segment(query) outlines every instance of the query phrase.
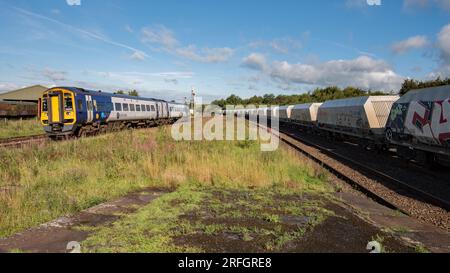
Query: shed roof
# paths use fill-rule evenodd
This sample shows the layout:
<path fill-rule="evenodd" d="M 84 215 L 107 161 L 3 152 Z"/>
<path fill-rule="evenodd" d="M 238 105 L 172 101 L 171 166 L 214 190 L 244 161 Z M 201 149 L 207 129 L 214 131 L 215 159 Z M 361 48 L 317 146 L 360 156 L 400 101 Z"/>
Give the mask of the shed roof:
<path fill-rule="evenodd" d="M 42 96 L 43 92 L 47 90 L 49 88 L 39 85 L 35 85 L 33 86 L 27 87 L 16 90 L 3 93 L 0 94 L 0 101 L 18 101 L 33 102 L 37 102 L 40 97 Z"/>

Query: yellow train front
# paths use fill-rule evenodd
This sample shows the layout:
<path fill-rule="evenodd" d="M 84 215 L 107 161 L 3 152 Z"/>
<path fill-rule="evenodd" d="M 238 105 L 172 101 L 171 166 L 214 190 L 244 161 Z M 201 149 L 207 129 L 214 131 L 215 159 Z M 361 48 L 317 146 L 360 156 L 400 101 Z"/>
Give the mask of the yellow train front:
<path fill-rule="evenodd" d="M 42 97 L 39 102 L 40 115 L 40 119 L 46 133 L 53 138 L 61 137 L 73 135 L 77 128 L 77 114 L 75 106 L 75 99 L 76 95 L 74 91 L 63 88 L 53 88 L 44 92 Z M 82 112 L 79 112 L 79 118 L 81 119 Z"/>

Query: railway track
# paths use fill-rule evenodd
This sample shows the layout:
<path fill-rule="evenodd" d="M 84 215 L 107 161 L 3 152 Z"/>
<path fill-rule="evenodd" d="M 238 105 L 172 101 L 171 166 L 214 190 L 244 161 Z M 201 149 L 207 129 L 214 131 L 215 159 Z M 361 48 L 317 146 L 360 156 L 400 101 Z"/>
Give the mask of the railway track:
<path fill-rule="evenodd" d="M 335 152 L 310 141 L 303 139 L 297 135 L 286 131 L 281 127 L 279 131 L 280 140 L 292 148 L 300 152 L 320 165 L 339 178 L 352 186 L 370 198 L 383 205 L 437 226 L 450 231 L 450 202 L 410 185 L 406 182 L 386 174 L 381 171 L 366 165 L 362 162 L 358 162 L 348 157 Z M 259 125 L 263 128 L 267 129 L 267 127 Z"/>
<path fill-rule="evenodd" d="M 36 135 L 24 137 L 19 137 L 3 139 L 0 139 L 0 148 L 4 147 L 5 148 L 15 148 L 33 144 L 37 144 L 42 143 L 53 139 L 49 138 L 46 134 L 39 134 L 41 135 Z M 77 137 L 72 137 L 68 138 L 63 138 L 52 141 L 65 141 L 70 140 L 75 138 Z M 171 124 L 164 123 L 160 123 L 162 124 L 158 124 L 154 127 L 166 126 Z M 128 128 L 131 129 L 136 130 L 152 128 L 153 127 L 144 127 L 140 128 Z M 92 135 L 88 136 L 84 137 L 89 137 L 96 136 L 100 134 L 104 134 L 105 133 L 101 133 Z"/>
<path fill-rule="evenodd" d="M 339 159 L 339 161 L 343 161 L 355 166 L 366 173 L 369 173 L 373 176 L 375 176 L 385 181 L 388 181 L 392 184 L 397 185 L 413 193 L 418 196 L 423 200 L 429 203 L 440 207 L 450 211 L 450 202 L 449 202 L 408 184 L 408 183 L 395 178 L 366 165 L 356 161 L 348 157 L 339 154 L 331 150 L 306 140 L 302 139 L 295 135 L 288 133 L 285 134 L 296 140 L 304 143 L 308 145 L 316 148 L 334 157 Z M 389 201 L 385 201 L 385 203 L 390 203 Z M 394 207 L 396 205 L 391 205 Z M 285 141 L 286 143 L 289 141 Z"/>
<path fill-rule="evenodd" d="M 36 135 L 24 137 L 20 137 L 10 138 L 0 140 L 0 148 L 3 147 L 10 148 L 19 147 L 32 144 L 41 143 L 42 143 L 49 140 L 49 139 L 46 134 L 39 134 L 41 135 Z"/>

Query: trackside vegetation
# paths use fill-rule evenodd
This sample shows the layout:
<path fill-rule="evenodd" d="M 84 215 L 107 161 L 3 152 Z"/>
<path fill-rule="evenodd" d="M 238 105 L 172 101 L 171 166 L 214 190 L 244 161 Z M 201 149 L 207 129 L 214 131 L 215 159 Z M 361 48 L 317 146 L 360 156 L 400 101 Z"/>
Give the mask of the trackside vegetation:
<path fill-rule="evenodd" d="M 16 120 L 0 119 L 0 139 L 29 136 L 42 134 L 44 133 L 43 128 L 39 121 L 36 119 L 24 119 Z"/>
<path fill-rule="evenodd" d="M 325 172 L 309 163 L 290 150 L 280 148 L 274 152 L 261 152 L 259 143 L 250 141 L 212 142 L 207 141 L 177 142 L 170 137 L 170 127 L 134 130 L 63 142 L 52 142 L 15 149 L 0 148 L 0 237 L 4 237 L 65 215 L 73 214 L 82 210 L 146 187 L 166 188 L 176 191 L 158 203 L 186 197 L 190 201 L 182 208 L 177 208 L 173 215 L 182 214 L 205 199 L 214 187 L 228 191 L 240 189 L 274 189 L 281 194 L 285 188 L 294 193 L 328 193 L 332 190 L 328 183 Z M 277 220 L 268 213 L 267 219 Z"/>

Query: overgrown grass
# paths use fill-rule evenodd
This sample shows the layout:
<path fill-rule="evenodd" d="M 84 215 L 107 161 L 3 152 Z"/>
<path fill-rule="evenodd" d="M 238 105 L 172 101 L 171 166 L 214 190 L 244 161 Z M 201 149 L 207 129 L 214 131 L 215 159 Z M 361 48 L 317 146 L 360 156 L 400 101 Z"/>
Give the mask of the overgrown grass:
<path fill-rule="evenodd" d="M 43 134 L 44 132 L 43 128 L 39 121 L 36 119 L 11 120 L 0 119 L 0 139 L 11 138 L 15 137 L 30 136 L 34 135 Z"/>
<path fill-rule="evenodd" d="M 320 200 L 310 204 L 308 198 L 299 197 L 298 192 L 285 193 L 280 185 L 269 188 L 247 189 L 236 190 L 220 186 L 201 186 L 185 185 L 179 187 L 176 191 L 163 196 L 141 209 L 136 213 L 129 215 L 110 226 L 96 228 L 88 239 L 82 242 L 83 252 L 195 252 L 236 251 L 240 252 L 251 251 L 271 252 L 283 250 L 291 243 L 303 236 L 306 231 L 321 223 L 326 218 L 334 213 L 322 208 L 323 204 Z M 287 223 L 281 217 L 292 217 L 296 219 L 306 219 L 304 223 Z M 209 240 L 216 242 L 208 244 Z"/>
<path fill-rule="evenodd" d="M 65 215 L 70 214 L 142 188 L 151 186 L 173 188 L 183 185 L 204 185 L 225 186 L 230 188 L 269 187 L 276 185 L 300 192 L 328 192 L 330 188 L 327 183 L 323 183 L 325 176 L 322 170 L 313 167 L 301 159 L 293 152 L 282 149 L 269 153 L 261 152 L 258 142 L 251 142 L 243 147 L 240 142 L 210 142 L 206 141 L 176 142 L 170 137 L 170 127 L 133 131 L 129 131 L 66 142 L 46 144 L 18 149 L 0 149 L 0 237 L 4 237 L 25 229 Z"/>

